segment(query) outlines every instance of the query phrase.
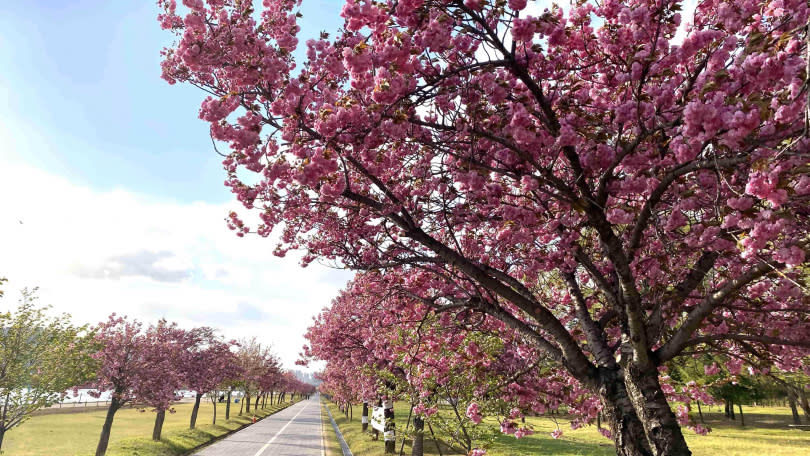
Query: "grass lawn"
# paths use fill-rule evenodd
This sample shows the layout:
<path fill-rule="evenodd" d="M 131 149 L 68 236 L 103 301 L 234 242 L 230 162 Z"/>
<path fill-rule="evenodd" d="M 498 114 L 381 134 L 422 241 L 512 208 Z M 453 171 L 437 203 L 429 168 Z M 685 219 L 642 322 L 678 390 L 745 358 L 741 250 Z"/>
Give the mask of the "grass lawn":
<path fill-rule="evenodd" d="M 769 456 L 802 456 L 810 454 L 810 432 L 788 429 L 792 421 L 789 408 L 761 407 L 743 407 L 746 426 L 741 428 L 739 414 L 736 421 L 728 421 L 717 407 L 711 409 L 704 406 L 704 418 L 713 431 L 707 436 L 699 436 L 685 429 L 686 440 L 695 456 L 747 456 L 753 454 L 761 454 Z M 615 456 L 612 442 L 601 436 L 594 426 L 572 431 L 568 421 L 563 418 L 559 419 L 559 425 L 564 433 L 562 438 L 555 440 L 549 435 L 557 426 L 549 418 L 530 418 L 526 421 L 533 425 L 536 431 L 534 435 L 520 439 L 509 436 L 499 436 L 488 452 L 488 456 L 520 456 L 539 455 L 582 456 Z M 352 421 L 345 417 L 332 402 L 324 401 L 328 405 L 355 456 L 374 456 L 383 454 L 383 441 L 372 441 L 371 436 L 362 432 L 360 422 L 361 406 L 354 406 Z M 395 409 L 398 427 L 404 426 L 408 415 L 408 405 L 397 402 Z M 425 455 L 438 456 L 434 443 L 428 439 L 426 430 Z M 442 446 L 442 455 L 460 454 Z M 406 441 L 405 454 L 410 454 L 410 442 Z M 398 454 L 402 441 L 398 440 L 396 449 Z"/>
<path fill-rule="evenodd" d="M 225 404 L 217 404 L 217 425 L 212 425 L 213 409 L 211 402 L 206 400 L 201 404 L 195 431 L 188 429 L 193 403 L 175 404 L 176 413 L 166 415 L 161 442 L 152 442 L 151 435 L 156 414 L 149 411 L 141 412 L 135 409 L 127 408 L 117 411 L 114 421 L 107 456 L 170 456 L 181 455 L 196 447 L 248 424 L 252 421 L 253 412 L 238 417 L 240 404 L 231 404 L 231 420 L 224 421 Z M 106 408 L 91 411 L 67 414 L 38 415 L 6 434 L 3 444 L 4 456 L 85 456 L 94 454 L 106 413 Z M 291 404 L 287 402 L 279 406 L 275 405 L 264 410 L 260 409 L 256 412 L 257 419 L 266 416 Z"/>

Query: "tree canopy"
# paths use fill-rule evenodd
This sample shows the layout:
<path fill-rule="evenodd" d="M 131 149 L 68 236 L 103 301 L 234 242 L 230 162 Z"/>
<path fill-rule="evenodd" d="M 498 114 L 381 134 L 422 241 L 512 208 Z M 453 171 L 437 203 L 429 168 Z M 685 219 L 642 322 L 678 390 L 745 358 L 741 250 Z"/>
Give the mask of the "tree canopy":
<path fill-rule="evenodd" d="M 807 35 L 808 7 L 806 0 L 704 1 L 683 16 L 678 0 L 605 0 L 528 12 L 525 0 L 347 0 L 342 10 L 344 29 L 306 42 L 306 61 L 296 63 L 292 53 L 298 47 L 295 0 L 264 1 L 262 11 L 253 11 L 253 3 L 234 0 L 186 1 L 182 12 L 173 0 L 162 0 L 161 26 L 177 34 L 178 42 L 164 51 L 163 76 L 169 83 L 187 82 L 209 93 L 199 110 L 215 141 L 227 143 L 226 186 L 262 221 L 253 227 L 231 212 L 228 224 L 239 235 L 280 231 L 277 255 L 303 248 L 305 264 L 317 259 L 360 271 L 379 270 L 394 292 L 442 312 L 464 308 L 502 321 L 599 399 L 619 454 L 690 454 L 676 416 L 667 401 L 658 369 L 678 356 L 705 351 L 726 353 L 735 371 L 747 352 L 780 369 L 797 370 L 810 345 L 807 285 L 798 268 L 807 264 L 810 181 L 808 170 Z M 682 40 L 675 37 L 684 18 L 691 21 Z"/>

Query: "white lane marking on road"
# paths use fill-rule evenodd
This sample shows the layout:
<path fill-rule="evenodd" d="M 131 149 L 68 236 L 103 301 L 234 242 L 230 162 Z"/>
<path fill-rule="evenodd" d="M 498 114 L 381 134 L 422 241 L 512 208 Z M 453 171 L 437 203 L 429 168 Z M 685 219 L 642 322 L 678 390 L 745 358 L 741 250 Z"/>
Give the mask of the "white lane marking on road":
<path fill-rule="evenodd" d="M 309 403 L 308 401 L 303 408 L 292 418 L 264 445 L 261 449 L 257 451 L 254 456 L 260 456 L 275 440 L 286 428 L 290 424 L 308 407 Z"/>
<path fill-rule="evenodd" d="M 321 448 L 321 456 L 325 456 L 325 437 L 324 428 L 323 424 L 324 418 L 322 415 L 323 409 L 323 405 L 319 397 L 319 410 L 321 413 L 321 435 L 322 439 Z"/>

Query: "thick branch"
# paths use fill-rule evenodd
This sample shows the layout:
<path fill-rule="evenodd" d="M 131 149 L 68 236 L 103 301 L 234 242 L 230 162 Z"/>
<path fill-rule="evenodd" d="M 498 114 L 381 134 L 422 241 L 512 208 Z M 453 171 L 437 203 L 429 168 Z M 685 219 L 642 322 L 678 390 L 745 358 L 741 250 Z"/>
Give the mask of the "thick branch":
<path fill-rule="evenodd" d="M 675 357 L 686 345 L 693 333 L 699 328 L 703 321 L 714 309 L 722 304 L 726 299 L 756 280 L 777 269 L 784 268 L 783 264 L 774 265 L 762 262 L 754 266 L 737 278 L 729 281 L 726 285 L 719 290 L 705 297 L 703 301 L 690 312 L 682 325 L 678 328 L 673 337 L 653 353 L 661 364 Z"/>

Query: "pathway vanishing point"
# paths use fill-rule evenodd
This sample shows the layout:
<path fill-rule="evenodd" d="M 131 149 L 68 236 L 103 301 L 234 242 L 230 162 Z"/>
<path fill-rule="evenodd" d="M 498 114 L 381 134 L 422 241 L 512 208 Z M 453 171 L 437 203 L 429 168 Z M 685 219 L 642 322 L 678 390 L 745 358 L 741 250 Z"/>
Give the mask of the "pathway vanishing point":
<path fill-rule="evenodd" d="M 304 400 L 241 430 L 218 442 L 204 448 L 197 452 L 193 456 L 321 456 L 323 452 L 321 426 L 320 400 L 318 395 L 314 395 L 311 399 Z"/>

